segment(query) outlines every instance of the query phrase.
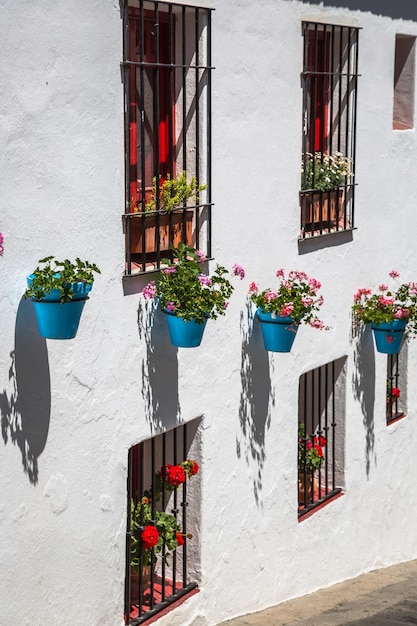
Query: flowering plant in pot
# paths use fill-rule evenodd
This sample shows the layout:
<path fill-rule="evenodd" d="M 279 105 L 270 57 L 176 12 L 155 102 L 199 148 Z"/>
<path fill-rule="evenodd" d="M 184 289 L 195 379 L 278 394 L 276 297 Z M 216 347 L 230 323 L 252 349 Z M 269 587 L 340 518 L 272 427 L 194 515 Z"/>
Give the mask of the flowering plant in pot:
<path fill-rule="evenodd" d="M 360 288 L 354 296 L 354 302 L 352 309 L 355 325 L 364 324 L 370 324 L 373 329 L 378 351 L 390 354 L 396 354 L 399 350 L 406 329 L 408 337 L 417 336 L 417 283 L 409 282 L 390 287 L 385 283 L 378 285 L 378 291 L 373 292 L 368 288 Z M 398 281 L 400 275 L 398 271 L 392 270 L 388 276 L 394 281 Z"/>
<path fill-rule="evenodd" d="M 188 479 L 190 479 L 198 473 L 199 467 L 195 460 L 188 459 L 176 465 L 166 464 L 155 474 L 152 490 L 146 491 L 139 501 L 131 500 L 130 525 L 131 536 L 130 541 L 130 550 L 131 582 L 134 600 L 139 598 L 139 586 L 143 590 L 149 582 L 151 575 L 151 569 L 155 568 L 159 556 L 164 564 L 168 565 L 168 558 L 171 552 L 184 545 L 186 539 L 192 539 L 192 534 L 183 532 L 180 524 L 174 514 L 159 510 L 159 505 L 163 491 L 174 491 Z"/>
<path fill-rule="evenodd" d="M 148 299 L 157 298 L 163 311 L 167 316 L 171 340 L 174 345 L 181 347 L 194 347 L 200 343 L 205 324 L 208 319 L 216 319 L 221 315 L 225 314 L 229 299 L 234 289 L 227 276 L 230 272 L 224 267 L 217 264 L 214 273 L 210 276 L 202 272 L 201 263 L 207 260 L 204 254 L 192 247 L 180 243 L 177 249 L 173 249 L 174 262 L 162 261 L 168 265 L 162 271 L 158 282 L 152 281 L 142 290 L 143 296 Z M 183 332 L 195 333 L 195 341 L 190 345 L 182 345 L 187 342 L 178 336 Z M 233 274 L 244 278 L 244 269 L 236 263 L 233 267 Z"/>
<path fill-rule="evenodd" d="M 257 317 L 261 321 L 265 347 L 267 350 L 278 351 L 289 351 L 300 323 L 304 323 L 318 329 L 326 329 L 324 322 L 316 315 L 323 303 L 323 296 L 317 294 L 322 285 L 316 278 L 310 277 L 304 272 L 298 271 L 289 271 L 287 278 L 283 269 L 279 269 L 276 273 L 278 280 L 278 286 L 260 291 L 257 283 L 252 282 L 249 287 L 249 298 L 257 307 Z M 276 332 L 284 333 L 282 340 L 282 349 L 279 349 L 281 341 L 274 342 L 274 336 Z M 281 326 L 270 326 L 275 323 Z"/>
<path fill-rule="evenodd" d="M 327 443 L 326 438 L 320 435 L 306 436 L 305 423 L 300 423 L 298 433 L 298 480 L 299 502 L 305 501 L 306 494 L 308 499 L 311 499 L 316 488 L 315 479 L 315 473 L 319 471 L 325 460 L 324 449 Z"/>
<path fill-rule="evenodd" d="M 27 278 L 27 288 L 24 294 L 24 298 L 30 298 L 34 303 L 36 315 L 41 336 L 54 339 L 69 339 L 74 337 L 77 331 L 83 308 L 94 281 L 94 273 L 101 273 L 96 265 L 76 258 L 75 263 L 69 260 L 59 261 L 50 255 L 39 261 L 40 265 Z"/>
<path fill-rule="evenodd" d="M 353 175 L 352 168 L 352 160 L 338 152 L 330 155 L 319 152 L 307 153 L 305 162 L 302 162 L 302 166 L 301 170 L 302 174 L 301 186 L 301 190 L 328 191 L 337 189 L 350 181 Z"/>

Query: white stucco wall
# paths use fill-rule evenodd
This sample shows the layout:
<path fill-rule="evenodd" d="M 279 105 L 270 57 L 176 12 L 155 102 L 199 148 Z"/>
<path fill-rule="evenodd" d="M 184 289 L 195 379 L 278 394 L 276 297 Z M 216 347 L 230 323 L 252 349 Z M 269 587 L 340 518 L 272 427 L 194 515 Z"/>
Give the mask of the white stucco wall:
<path fill-rule="evenodd" d="M 369 334 L 359 348 L 349 335 L 352 294 L 361 286 L 377 286 L 394 267 L 405 280 L 416 280 L 415 225 L 417 142 L 415 131 L 393 132 L 392 117 L 395 33 L 417 35 L 417 22 L 285 0 L 224 0 L 216 3 L 213 18 L 213 184 L 213 238 L 215 259 L 229 267 L 236 261 L 246 268 L 246 279 L 238 284 L 226 316 L 208 324 L 201 348 L 177 351 L 170 346 L 162 315 L 155 319 L 156 344 L 150 373 L 145 338 L 137 323 L 144 278 L 123 279 L 124 249 L 121 216 L 124 204 L 123 99 L 120 67 L 122 28 L 118 1 L 96 0 L 57 3 L 50 0 L 1 0 L 0 5 L 0 228 L 5 238 L 5 254 L 0 259 L 0 409 L 2 414 L 0 533 L 0 621 L 1 625 L 120 626 L 123 622 L 127 452 L 130 446 L 178 423 L 202 416 L 201 523 L 201 591 L 158 622 L 163 626 L 210 626 L 227 618 L 278 603 L 375 568 L 417 557 L 417 486 L 412 469 L 417 441 L 415 429 L 417 354 L 415 342 L 409 346 L 408 417 L 387 428 L 385 421 L 386 358 L 375 352 Z M 301 148 L 301 21 L 307 19 L 359 26 L 360 34 L 355 225 L 354 236 L 324 239 L 321 245 L 299 248 L 299 167 Z M 345 494 L 303 522 L 297 521 L 297 411 L 299 375 L 345 355 L 347 359 L 346 395 Z M 245 296 L 250 281 L 271 285 L 278 267 L 304 270 L 322 280 L 325 300 L 323 316 L 332 329 L 325 333 L 301 327 L 290 355 L 264 352 L 258 328 L 249 349 L 256 391 L 254 407 L 247 404 L 242 385 L 242 349 L 247 331 Z M 101 268 L 75 340 L 63 342 L 40 339 L 30 303 L 22 300 L 26 276 L 47 255 L 86 258 Z M 154 402 L 151 410 L 143 392 L 148 373 Z"/>

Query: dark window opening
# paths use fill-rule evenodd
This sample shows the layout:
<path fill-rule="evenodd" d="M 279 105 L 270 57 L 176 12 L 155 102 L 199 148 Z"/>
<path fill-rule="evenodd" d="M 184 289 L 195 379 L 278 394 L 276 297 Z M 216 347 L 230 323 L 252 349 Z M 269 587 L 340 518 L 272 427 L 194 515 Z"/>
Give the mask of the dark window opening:
<path fill-rule="evenodd" d="M 163 259 L 172 259 L 171 246 L 183 242 L 202 250 L 207 257 L 211 256 L 211 43 L 211 10 L 192 6 L 144 0 L 130 0 L 124 6 L 124 55 L 125 139 L 126 205 L 123 217 L 126 247 L 126 275 L 160 269 Z M 164 183 L 182 176 L 184 172 L 188 184 L 194 179 L 197 188 L 204 186 L 205 190 L 187 197 L 180 197 L 173 209 L 165 210 L 161 190 Z"/>
<path fill-rule="evenodd" d="M 386 415 L 387 425 L 406 415 L 406 401 L 407 397 L 406 374 L 407 350 L 407 344 L 403 344 L 402 348 L 398 354 L 387 355 L 387 374 L 386 397 Z"/>
<path fill-rule="evenodd" d="M 344 456 L 344 432 L 345 380 L 346 376 L 345 367 L 346 359 L 342 358 L 305 373 L 300 377 L 299 390 L 298 451 L 298 515 L 301 517 L 341 491 L 343 486 Z"/>
<path fill-rule="evenodd" d="M 301 230 L 300 239 L 354 228 L 355 147 L 358 67 L 358 28 L 316 23 L 303 22 L 304 55 L 301 78 L 303 94 L 303 116 L 302 169 L 300 198 Z"/>
<path fill-rule="evenodd" d="M 128 460 L 126 559 L 125 588 L 125 623 L 133 625 L 142 623 L 197 589 L 199 537 L 199 520 L 200 484 L 199 467 L 193 450 L 195 446 L 197 427 L 194 422 L 179 427 L 136 445 L 130 449 Z"/>

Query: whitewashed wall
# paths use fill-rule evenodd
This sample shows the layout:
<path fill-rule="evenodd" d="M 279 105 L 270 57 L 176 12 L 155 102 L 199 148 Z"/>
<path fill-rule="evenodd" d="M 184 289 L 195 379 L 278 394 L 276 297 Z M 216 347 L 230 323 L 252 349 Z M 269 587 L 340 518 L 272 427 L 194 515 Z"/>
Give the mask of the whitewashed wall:
<path fill-rule="evenodd" d="M 2 420 L 0 499 L 0 621 L 1 625 L 120 626 L 123 618 L 127 451 L 131 445 L 175 424 L 203 416 L 201 489 L 202 493 L 200 592 L 158 622 L 163 626 L 211 626 L 229 617 L 261 609 L 376 568 L 417 557 L 417 486 L 413 470 L 417 440 L 415 429 L 417 345 L 409 345 L 408 417 L 387 428 L 385 421 L 386 358 L 374 352 L 370 335 L 358 351 L 350 336 L 350 309 L 353 293 L 361 286 L 377 286 L 394 267 L 406 281 L 417 277 L 415 238 L 417 190 L 417 139 L 414 131 L 392 132 L 392 112 L 395 33 L 417 35 L 417 23 L 286 0 L 220 0 L 213 15 L 213 142 L 214 252 L 216 260 L 229 267 L 236 261 L 246 268 L 247 278 L 238 285 L 226 317 L 209 323 L 200 349 L 175 351 L 169 344 L 164 319 L 155 319 L 156 350 L 150 361 L 144 335 L 138 323 L 143 279 L 123 280 L 123 103 L 120 67 L 122 30 L 118 1 L 0 0 L 0 230 L 5 236 L 5 254 L 0 260 L 0 405 Z M 320 245 L 299 249 L 299 165 L 301 149 L 301 21 L 305 19 L 361 26 L 357 143 L 356 227 L 353 237 L 328 238 Z M 345 495 L 301 523 L 297 521 L 296 458 L 298 380 L 302 372 L 347 355 Z M 249 346 L 245 294 L 252 279 L 268 287 L 280 267 L 304 270 L 322 280 L 325 303 L 323 316 L 332 329 L 326 333 L 301 327 L 290 355 L 264 353 L 258 327 Z M 22 300 L 26 277 L 43 255 L 86 258 L 102 268 L 74 341 L 44 341 L 38 336 L 31 303 Z M 250 375 L 255 395 L 252 406 L 243 390 L 242 379 Z"/>

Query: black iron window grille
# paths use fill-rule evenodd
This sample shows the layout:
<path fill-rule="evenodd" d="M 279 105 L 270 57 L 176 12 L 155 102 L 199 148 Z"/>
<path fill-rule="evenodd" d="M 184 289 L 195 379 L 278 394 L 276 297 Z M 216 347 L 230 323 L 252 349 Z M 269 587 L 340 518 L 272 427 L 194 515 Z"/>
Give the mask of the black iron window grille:
<path fill-rule="evenodd" d="M 126 246 L 126 275 L 160 269 L 163 258 L 172 259 L 170 246 L 183 242 L 202 250 L 207 257 L 211 256 L 211 83 L 211 10 L 172 2 L 140 0 L 124 0 L 123 21 L 124 26 L 123 69 L 125 108 L 125 210 L 123 217 Z"/>
<path fill-rule="evenodd" d="M 346 359 L 342 358 L 305 373 L 300 377 L 299 390 L 298 453 L 298 516 L 302 516 L 340 492 L 343 485 L 344 448 L 345 365 Z"/>
<path fill-rule="evenodd" d="M 387 375 L 386 398 L 386 415 L 387 425 L 406 415 L 405 407 L 406 405 L 406 378 L 405 374 L 406 366 L 406 344 L 404 344 L 398 354 L 387 355 Z"/>
<path fill-rule="evenodd" d="M 184 425 L 138 444 L 130 449 L 128 460 L 126 559 L 125 586 L 125 623 L 132 625 L 141 624 L 184 596 L 197 589 L 198 513 L 196 506 L 199 490 L 198 464 L 188 456 L 190 447 L 189 428 Z"/>
<path fill-rule="evenodd" d="M 300 200 L 301 228 L 300 239 L 354 228 L 354 209 L 356 149 L 355 150 L 358 70 L 358 39 L 359 29 L 354 27 L 308 22 L 303 22 L 303 70 L 301 76 L 303 103 L 302 165 Z"/>

